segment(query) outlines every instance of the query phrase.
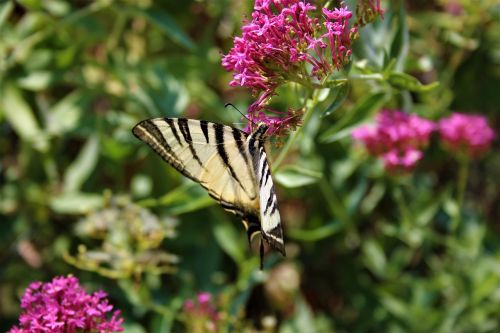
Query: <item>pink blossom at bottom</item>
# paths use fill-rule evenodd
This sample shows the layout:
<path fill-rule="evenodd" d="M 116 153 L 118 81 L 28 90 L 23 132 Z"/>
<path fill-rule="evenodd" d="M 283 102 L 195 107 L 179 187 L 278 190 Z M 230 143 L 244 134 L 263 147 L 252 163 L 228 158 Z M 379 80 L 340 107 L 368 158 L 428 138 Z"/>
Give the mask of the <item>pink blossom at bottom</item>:
<path fill-rule="evenodd" d="M 200 325 L 206 328 L 211 332 L 215 332 L 217 327 L 217 323 L 220 319 L 220 315 L 216 308 L 212 302 L 212 295 L 207 292 L 202 292 L 197 295 L 195 300 L 188 299 L 184 302 L 183 311 L 186 318 L 186 325 L 189 331 L 197 331 L 193 329 Z"/>
<path fill-rule="evenodd" d="M 124 320 L 120 316 L 120 310 L 113 311 L 109 320 L 107 316 L 113 309 L 106 298 L 107 294 L 101 291 L 89 294 L 80 286 L 77 278 L 72 276 L 64 277 L 55 277 L 52 281 L 47 283 L 35 282 L 31 283 L 26 290 L 21 301 L 21 307 L 24 311 L 19 318 L 19 326 L 12 327 L 9 333 L 44 333 L 48 332 L 55 333 L 98 332 L 105 333 L 120 332 L 124 329 L 120 326 Z"/>
<path fill-rule="evenodd" d="M 201 292 L 203 293 L 199 293 L 197 297 L 198 301 L 199 304 L 202 305 L 209 303 L 211 300 L 211 294 L 207 292 Z"/>

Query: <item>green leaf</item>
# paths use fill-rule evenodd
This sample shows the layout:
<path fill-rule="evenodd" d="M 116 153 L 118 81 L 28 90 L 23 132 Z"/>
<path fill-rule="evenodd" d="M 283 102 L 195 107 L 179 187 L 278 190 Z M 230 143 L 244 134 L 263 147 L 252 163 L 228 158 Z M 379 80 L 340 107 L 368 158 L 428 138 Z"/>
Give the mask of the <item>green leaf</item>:
<path fill-rule="evenodd" d="M 408 306 L 400 299 L 394 297 L 388 293 L 383 292 L 379 297 L 380 301 L 388 312 L 400 319 L 407 319 L 410 314 L 411 316 L 411 311 L 409 311 Z"/>
<path fill-rule="evenodd" d="M 330 143 L 338 141 L 343 139 L 352 135 L 353 130 L 362 125 L 363 124 L 355 124 L 357 125 L 347 127 L 338 131 L 339 132 L 334 133 L 330 136 L 326 142 Z"/>
<path fill-rule="evenodd" d="M 342 230 L 343 226 L 341 222 L 337 221 L 333 221 L 318 228 L 308 230 L 304 229 L 292 229 L 287 232 L 287 236 L 292 239 L 300 241 L 314 242 L 320 240 L 327 238 L 333 235 Z"/>
<path fill-rule="evenodd" d="M 332 103 L 328 106 L 324 112 L 323 111 L 322 117 L 324 117 L 328 116 L 336 111 L 343 103 L 347 97 L 348 95 L 349 89 L 349 85 L 346 81 L 346 83 L 338 86 L 334 88 L 332 88 L 330 93 L 334 95 L 334 98 Z"/>
<path fill-rule="evenodd" d="M 72 193 L 65 193 L 58 196 L 53 197 L 50 201 L 50 206 L 56 213 L 63 214 L 71 214 L 78 215 L 85 214 L 103 207 L 103 199 L 101 195 L 97 194 L 77 192 Z"/>
<path fill-rule="evenodd" d="M 137 203 L 143 207 L 162 206 L 167 206 L 169 214 L 177 215 L 199 210 L 203 208 L 211 206 L 216 203 L 199 185 L 188 179 L 184 184 L 170 192 L 157 199 L 152 198 L 141 200 Z"/>
<path fill-rule="evenodd" d="M 329 143 L 338 140 L 339 136 L 338 132 L 342 129 L 348 127 L 354 127 L 359 126 L 361 122 L 365 121 L 373 112 L 377 110 L 385 103 L 386 97 L 386 92 L 377 92 L 363 98 L 350 110 L 333 126 L 322 134 L 319 139 L 322 143 Z M 346 135 L 346 132 L 341 135 Z"/>
<path fill-rule="evenodd" d="M 447 193 L 447 190 L 443 191 L 434 195 L 423 203 L 419 208 L 415 210 L 415 222 L 420 226 L 425 226 L 429 224 L 432 220 L 438 211 L 441 207 L 443 199 Z"/>
<path fill-rule="evenodd" d="M 498 275 L 488 271 L 486 276 L 482 276 L 480 280 L 475 282 L 472 291 L 471 303 L 477 306 L 482 302 L 486 301 L 490 296 L 498 292 L 498 286 L 500 282 Z"/>
<path fill-rule="evenodd" d="M 397 70 L 403 70 L 406 62 L 409 46 L 409 33 L 407 24 L 406 19 L 407 19 L 406 14 L 405 6 L 399 2 L 399 10 L 398 15 L 393 16 L 396 21 L 397 19 L 397 29 L 391 44 L 389 53 L 391 59 L 396 59 L 396 66 L 395 66 Z"/>
<path fill-rule="evenodd" d="M 349 117 L 345 117 L 343 121 L 338 123 L 344 123 L 338 126 L 342 128 L 356 124 L 358 124 L 365 119 L 370 116 L 381 107 L 384 103 L 387 97 L 386 92 L 376 92 L 363 98 L 349 111 Z"/>
<path fill-rule="evenodd" d="M 381 277 L 385 275 L 385 271 L 387 264 L 387 260 L 383 249 L 379 243 L 374 240 L 368 240 L 363 243 L 363 260 L 368 269 L 369 269 L 376 275 Z"/>
<path fill-rule="evenodd" d="M 63 192 L 73 192 L 78 191 L 91 174 L 97 163 L 99 152 L 99 140 L 95 135 L 94 137 L 89 138 L 81 150 L 77 157 L 67 169 L 64 175 L 63 185 L 64 187 Z"/>
<path fill-rule="evenodd" d="M 360 204 L 362 200 L 365 195 L 368 188 L 368 182 L 366 178 L 360 178 L 357 183 L 354 189 L 351 191 L 346 195 L 347 203 L 347 210 L 350 215 L 351 215 L 356 212 L 360 209 Z"/>
<path fill-rule="evenodd" d="M 5 3 L 1 4 L 0 5 L 0 30 L 2 29 L 4 25 L 11 13 L 14 7 L 14 1 L 6 1 Z"/>
<path fill-rule="evenodd" d="M 143 9 L 135 7 L 130 9 L 131 11 L 135 13 L 143 16 L 159 28 L 175 42 L 182 46 L 191 51 L 195 49 L 195 45 L 189 37 L 189 36 L 185 34 L 172 17 L 166 12 L 158 8 L 153 8 Z"/>
<path fill-rule="evenodd" d="M 410 91 L 423 93 L 428 92 L 434 89 L 439 86 L 439 82 L 435 82 L 425 85 L 424 85 L 414 77 L 405 73 L 399 72 L 391 72 L 387 79 L 390 84 L 395 87 L 401 89 L 405 89 Z"/>
<path fill-rule="evenodd" d="M 169 207 L 169 212 L 173 215 L 178 215 L 199 210 L 214 205 L 215 203 L 214 199 L 206 195 L 188 200 L 174 207 Z"/>
<path fill-rule="evenodd" d="M 59 16 L 60 17 L 66 15 L 70 12 L 71 8 L 71 4 L 65 1 L 55 0 L 44 0 L 43 3 L 44 8 L 50 13 L 55 16 Z"/>
<path fill-rule="evenodd" d="M 6 85 L 3 90 L 1 101 L 2 112 L 4 113 L 8 121 L 16 132 L 22 139 L 31 143 L 33 147 L 40 151 L 47 151 L 49 143 L 45 134 L 40 128 L 37 122 L 34 114 L 30 106 L 23 98 L 19 90 L 11 85 Z"/>
<path fill-rule="evenodd" d="M 237 232 L 233 224 L 220 222 L 216 224 L 213 230 L 214 235 L 219 245 L 224 251 L 227 254 L 236 262 L 234 263 L 240 264 L 245 259 L 245 255 L 240 236 L 241 233 Z"/>
<path fill-rule="evenodd" d="M 46 89 L 54 81 L 55 73 L 48 71 L 33 71 L 35 72 L 30 72 L 27 76 L 20 78 L 17 80 L 19 86 L 28 90 L 36 91 L 40 91 Z"/>
<path fill-rule="evenodd" d="M 274 175 L 274 179 L 279 183 L 285 187 L 292 188 L 300 187 L 312 184 L 318 181 L 322 177 L 322 173 L 320 172 L 308 169 L 298 166 L 286 166 L 279 171 Z"/>
<path fill-rule="evenodd" d="M 124 322 L 123 324 L 124 332 L 129 333 L 145 333 L 147 332 L 140 324 L 136 323 Z M 164 331 L 162 332 L 166 332 L 168 331 Z"/>
<path fill-rule="evenodd" d="M 173 323 L 175 319 L 175 313 L 171 312 L 171 308 L 169 312 L 165 311 L 162 313 L 155 314 L 151 322 L 151 329 L 148 331 L 151 333 L 160 333 L 171 332 L 172 330 Z M 125 332 L 129 333 L 129 331 L 127 327 L 125 331 Z M 144 333 L 146 333 L 145 330 Z M 144 332 L 139 332 L 142 333 Z"/>
<path fill-rule="evenodd" d="M 443 207 L 445 212 L 453 219 L 457 219 L 460 214 L 460 208 L 458 202 L 452 198 L 445 198 L 444 204 Z"/>
<path fill-rule="evenodd" d="M 77 90 L 67 95 L 51 108 L 48 119 L 47 129 L 50 133 L 59 135 L 71 131 L 77 127 L 82 114 L 94 96 L 87 91 Z"/>
<path fill-rule="evenodd" d="M 382 183 L 375 183 L 364 198 L 361 204 L 360 209 L 362 213 L 366 215 L 371 214 L 380 201 L 383 197 L 386 192 L 386 184 Z"/>

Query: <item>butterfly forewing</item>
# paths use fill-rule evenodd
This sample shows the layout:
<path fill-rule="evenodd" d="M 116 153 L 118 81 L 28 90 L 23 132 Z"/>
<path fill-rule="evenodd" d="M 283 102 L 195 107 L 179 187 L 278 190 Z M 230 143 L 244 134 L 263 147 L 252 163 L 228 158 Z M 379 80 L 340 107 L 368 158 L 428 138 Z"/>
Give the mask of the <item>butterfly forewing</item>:
<path fill-rule="evenodd" d="M 238 146 L 245 143 L 245 134 L 238 130 L 230 127 L 208 122 L 178 118 L 157 118 L 143 121 L 134 127 L 133 132 L 137 137 L 149 145 L 163 158 L 183 174 L 199 183 L 208 190 L 215 199 L 228 203 L 238 204 L 242 205 L 257 200 L 257 192 L 253 173 L 247 168 L 240 167 L 245 165 L 245 157 L 239 154 Z M 239 135 L 234 135 L 233 131 L 239 131 Z M 231 160 L 226 156 L 231 153 Z"/>

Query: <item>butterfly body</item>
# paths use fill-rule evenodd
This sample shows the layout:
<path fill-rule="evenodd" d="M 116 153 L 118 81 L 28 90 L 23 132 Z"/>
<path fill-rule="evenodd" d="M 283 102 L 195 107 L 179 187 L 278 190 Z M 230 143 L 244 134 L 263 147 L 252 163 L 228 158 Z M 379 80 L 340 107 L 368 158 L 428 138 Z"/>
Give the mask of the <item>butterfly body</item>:
<path fill-rule="evenodd" d="M 155 118 L 142 121 L 133 128 L 133 134 L 146 143 L 167 162 L 187 177 L 197 182 L 206 189 L 211 197 L 218 201 L 223 208 L 242 218 L 249 240 L 260 233 L 262 237 L 274 249 L 285 255 L 283 236 L 276 196 L 264 146 L 267 125 L 260 124 L 251 134 L 247 134 L 235 128 L 211 122 L 180 118 Z M 263 250 L 261 245 L 261 256 Z"/>

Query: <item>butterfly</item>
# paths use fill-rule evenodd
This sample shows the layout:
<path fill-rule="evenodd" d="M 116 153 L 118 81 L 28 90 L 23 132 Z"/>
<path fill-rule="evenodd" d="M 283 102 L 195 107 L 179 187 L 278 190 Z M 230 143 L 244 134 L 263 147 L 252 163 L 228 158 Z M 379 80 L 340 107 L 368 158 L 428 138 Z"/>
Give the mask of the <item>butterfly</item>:
<path fill-rule="evenodd" d="M 155 118 L 142 121 L 135 126 L 132 131 L 135 136 L 146 143 L 167 162 L 185 176 L 200 184 L 224 209 L 240 217 L 246 230 L 249 242 L 258 234 L 262 236 L 260 246 L 260 266 L 262 270 L 264 250 L 262 239 L 266 241 L 270 247 L 278 251 L 285 257 L 285 250 L 280 215 L 278 210 L 277 199 L 264 146 L 266 132 L 269 126 L 260 123 L 255 130 L 249 134 L 232 127 L 212 122 L 181 118 Z"/>

